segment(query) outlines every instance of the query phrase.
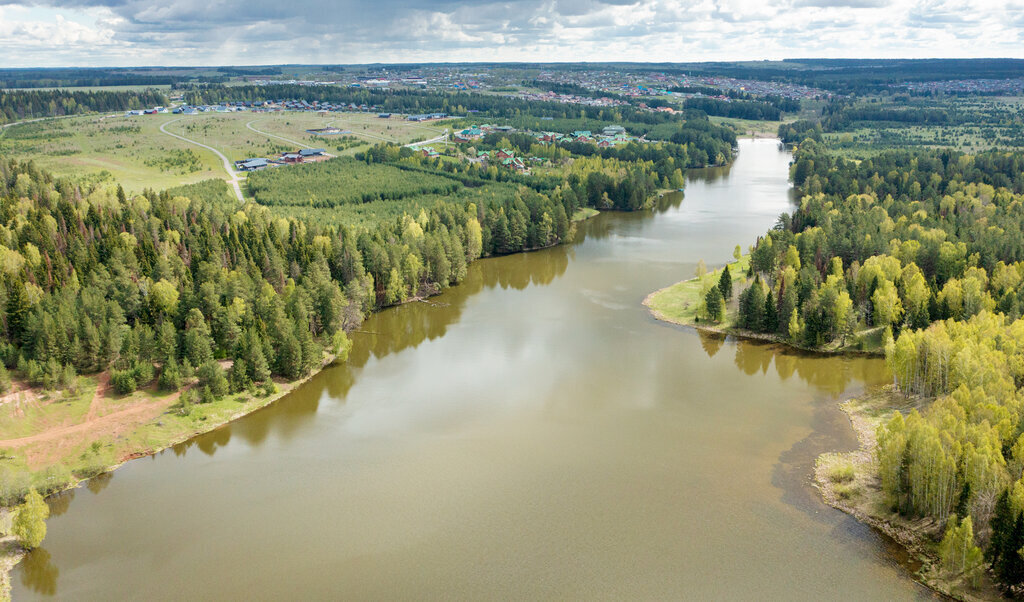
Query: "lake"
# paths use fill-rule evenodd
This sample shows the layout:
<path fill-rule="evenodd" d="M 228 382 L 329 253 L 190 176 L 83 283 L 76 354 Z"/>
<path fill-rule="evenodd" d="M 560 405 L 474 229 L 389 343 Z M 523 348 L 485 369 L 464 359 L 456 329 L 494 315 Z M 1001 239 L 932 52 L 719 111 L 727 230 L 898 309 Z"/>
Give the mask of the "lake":
<path fill-rule="evenodd" d="M 898 548 L 877 532 L 822 504 L 811 483 L 814 458 L 823 451 L 853 449 L 857 440 L 836 402 L 891 380 L 881 359 L 802 355 L 774 345 L 708 336 L 654 320 L 640 303 L 649 292 L 693 275 L 698 259 L 715 268 L 729 260 L 737 243 L 745 248 L 793 206 L 787 176 L 790 155 L 773 140 L 743 140 L 732 167 L 692 171 L 684 194 L 667 195 L 653 212 L 603 214 L 581 224 L 576 243 L 533 253 L 482 260 L 471 265 L 466 282 L 425 303 L 412 303 L 375 314 L 359 329 L 349 363 L 327 369 L 269 408 L 160 454 L 136 461 L 52 500 L 47 539 L 13 573 L 14 599 L 260 599 L 287 598 L 405 599 L 906 599 L 930 596 L 910 578 Z"/>

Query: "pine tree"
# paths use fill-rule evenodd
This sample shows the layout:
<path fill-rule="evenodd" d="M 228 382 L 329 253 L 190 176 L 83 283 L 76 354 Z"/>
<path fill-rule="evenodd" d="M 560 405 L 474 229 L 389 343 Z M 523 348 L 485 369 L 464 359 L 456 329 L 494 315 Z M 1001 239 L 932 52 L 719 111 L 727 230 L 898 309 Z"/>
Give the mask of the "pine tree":
<path fill-rule="evenodd" d="M 171 392 L 179 390 L 182 384 L 182 377 L 176 360 L 172 357 L 164 364 L 158 381 L 158 385 L 161 390 Z"/>
<path fill-rule="evenodd" d="M 718 283 L 718 287 L 721 293 L 722 298 L 727 301 L 731 299 L 733 294 L 733 285 L 731 273 L 728 265 L 726 265 L 723 270 Z"/>
<path fill-rule="evenodd" d="M 0 394 L 5 393 L 10 389 L 11 385 L 11 381 L 9 373 L 5 365 L 0 360 Z"/>
<path fill-rule="evenodd" d="M 1019 552 L 1024 545 L 1024 515 L 1018 514 L 1014 522 L 1013 527 L 1006 536 L 1001 539 L 1002 548 L 999 554 L 999 559 L 996 565 L 996 572 L 1000 580 L 1007 585 L 1015 585 L 1024 581 L 1024 561 Z"/>

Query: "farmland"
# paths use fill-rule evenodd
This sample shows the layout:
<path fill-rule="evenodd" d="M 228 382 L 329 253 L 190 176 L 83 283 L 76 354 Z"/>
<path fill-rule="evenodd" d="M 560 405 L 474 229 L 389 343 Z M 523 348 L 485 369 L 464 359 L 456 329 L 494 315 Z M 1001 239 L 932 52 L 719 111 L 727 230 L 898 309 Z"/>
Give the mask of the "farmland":
<path fill-rule="evenodd" d="M 436 136 L 443 128 L 408 123 L 399 118 L 383 119 L 367 114 L 333 114 L 322 116 L 316 113 L 293 112 L 260 114 L 240 113 L 214 113 L 186 116 L 166 114 L 135 116 L 113 115 L 93 115 L 27 123 L 4 128 L 0 134 L 0 154 L 33 161 L 57 175 L 93 178 L 108 178 L 119 183 L 129 192 L 140 192 L 146 188 L 161 189 L 226 176 L 220 161 L 212 152 L 166 135 L 159 130 L 165 123 L 168 131 L 216 148 L 232 160 L 274 155 L 297 148 L 287 140 L 326 149 L 330 153 L 351 155 L 373 144 L 386 141 L 403 144 Z M 316 136 L 305 130 L 333 126 L 352 133 L 341 136 Z M 366 142 L 352 141 L 353 136 Z"/>
<path fill-rule="evenodd" d="M 451 179 L 435 175 L 406 171 L 394 166 L 377 164 L 369 165 L 347 157 L 324 162 L 301 165 L 286 169 L 273 169 L 251 174 L 248 180 L 248 190 L 258 203 L 266 205 L 306 205 L 316 207 L 333 207 L 346 204 L 365 203 L 383 200 L 398 200 L 421 194 L 441 194 L 452 193 L 460 187 L 459 183 Z"/>

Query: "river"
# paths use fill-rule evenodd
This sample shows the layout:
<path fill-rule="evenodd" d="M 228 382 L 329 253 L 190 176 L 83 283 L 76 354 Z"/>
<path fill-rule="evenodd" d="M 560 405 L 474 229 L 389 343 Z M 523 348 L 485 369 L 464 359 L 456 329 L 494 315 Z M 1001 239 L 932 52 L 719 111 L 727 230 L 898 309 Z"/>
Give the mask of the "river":
<path fill-rule="evenodd" d="M 735 244 L 749 245 L 791 207 L 787 154 L 772 140 L 743 140 L 733 166 L 689 173 L 686 194 L 666 196 L 655 212 L 603 214 L 583 224 L 576 243 L 538 252 L 475 262 L 464 283 L 431 300 L 382 311 L 360 327 L 349 363 L 327 369 L 280 402 L 217 431 L 122 468 L 52 500 L 47 539 L 13 573 L 14 599 L 259 599 L 286 598 L 408 599 L 907 599 L 928 596 L 900 563 L 898 549 L 871 529 L 822 504 L 811 484 L 812 461 L 822 451 L 853 448 L 857 442 L 836 400 L 889 380 L 882 360 L 799 355 L 772 345 L 711 337 L 653 320 L 640 302 L 649 292 L 692 275 L 699 258 L 716 267 L 730 258 Z"/>

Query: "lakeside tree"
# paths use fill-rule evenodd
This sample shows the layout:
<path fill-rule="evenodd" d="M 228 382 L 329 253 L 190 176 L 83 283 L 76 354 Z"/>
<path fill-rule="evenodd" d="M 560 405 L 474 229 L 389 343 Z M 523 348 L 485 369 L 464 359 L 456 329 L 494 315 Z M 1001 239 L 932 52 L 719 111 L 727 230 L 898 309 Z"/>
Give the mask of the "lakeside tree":
<path fill-rule="evenodd" d="M 733 295 L 733 285 L 732 278 L 728 263 L 723 269 L 718 282 L 718 288 L 723 299 L 727 301 L 731 299 Z"/>
<path fill-rule="evenodd" d="M 710 286 L 705 296 L 705 306 L 708 319 L 714 322 L 722 322 L 725 316 L 725 301 L 718 286 Z"/>
<path fill-rule="evenodd" d="M 46 520 L 49 515 L 49 508 L 42 496 L 36 489 L 32 488 L 28 492 L 23 502 L 17 509 L 12 525 L 12 533 L 16 538 L 21 546 L 27 549 L 37 548 L 42 542 L 46 534 Z"/>

